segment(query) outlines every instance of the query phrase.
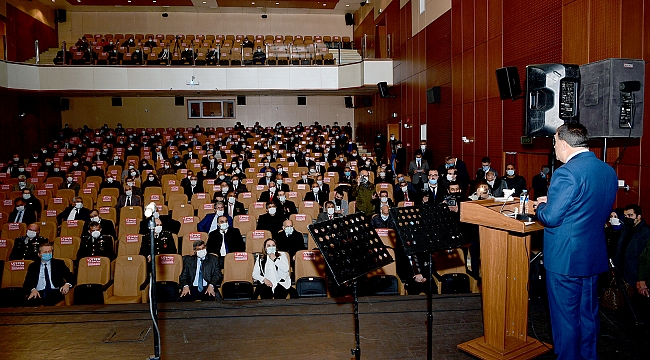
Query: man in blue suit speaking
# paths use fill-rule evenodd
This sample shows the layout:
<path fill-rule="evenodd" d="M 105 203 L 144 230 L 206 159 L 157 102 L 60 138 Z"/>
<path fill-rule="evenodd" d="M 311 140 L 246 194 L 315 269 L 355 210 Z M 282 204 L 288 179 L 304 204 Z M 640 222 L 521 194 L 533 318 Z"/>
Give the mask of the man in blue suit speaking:
<path fill-rule="evenodd" d="M 598 159 L 588 148 L 588 134 L 586 128 L 579 124 L 564 124 L 558 128 L 554 137 L 554 146 L 557 159 L 564 163 L 553 175 L 547 197 L 537 198 L 537 217 L 545 227 L 544 236 L 545 267 L 547 271 L 547 288 L 555 351 L 559 359 L 597 359 L 596 347 L 599 330 L 599 321 L 597 283 L 599 274 L 608 270 L 608 261 L 604 229 L 616 197 L 617 177 L 613 168 Z"/>

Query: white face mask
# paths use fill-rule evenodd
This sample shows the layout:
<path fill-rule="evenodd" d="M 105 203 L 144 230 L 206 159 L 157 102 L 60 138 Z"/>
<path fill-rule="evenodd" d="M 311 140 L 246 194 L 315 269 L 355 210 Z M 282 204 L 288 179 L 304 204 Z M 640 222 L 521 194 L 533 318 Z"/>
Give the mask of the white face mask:
<path fill-rule="evenodd" d="M 154 177 L 149 177 L 148 180 L 150 181 L 154 181 Z"/>
<path fill-rule="evenodd" d="M 70 182 L 74 181 L 73 180 L 73 177 L 67 177 L 67 181 Z"/>
<path fill-rule="evenodd" d="M 228 228 L 229 227 L 227 222 L 225 223 L 223 223 L 219 224 L 220 229 L 223 230 L 227 230 Z"/>
<path fill-rule="evenodd" d="M 239 181 L 237 180 L 233 180 L 232 182 L 235 187 L 237 187 L 239 183 Z"/>
<path fill-rule="evenodd" d="M 294 229 L 293 227 L 287 227 L 285 228 L 284 229 L 285 233 L 288 237 L 289 236 L 293 233 Z"/>
<path fill-rule="evenodd" d="M 508 176 L 513 176 L 515 173 L 515 171 L 511 169 L 509 170 L 506 171 L 506 172 Z"/>
<path fill-rule="evenodd" d="M 274 246 L 270 246 L 266 248 L 267 255 L 268 254 L 272 254 L 276 253 L 276 247 Z"/>
<path fill-rule="evenodd" d="M 217 216 L 223 216 L 224 214 L 224 210 L 217 210 L 216 213 Z"/>
<path fill-rule="evenodd" d="M 108 179 L 107 177 L 107 181 L 110 183 L 114 182 L 113 181 L 113 178 L 109 177 Z"/>
<path fill-rule="evenodd" d="M 621 224 L 620 219 L 613 217 L 609 219 L 610 224 L 614 226 L 617 226 Z"/>
<path fill-rule="evenodd" d="M 128 190 L 124 193 L 128 196 L 132 196 L 132 190 Z"/>
<path fill-rule="evenodd" d="M 162 232 L 162 226 L 160 225 L 156 225 L 158 226 L 155 226 L 154 230 L 156 234 L 158 234 Z"/>
<path fill-rule="evenodd" d="M 83 203 L 78 202 L 78 203 L 75 204 L 75 206 L 78 210 L 79 209 L 83 208 Z"/>
<path fill-rule="evenodd" d="M 96 230 L 91 232 L 91 236 L 94 238 L 97 238 L 101 236 L 101 232 Z"/>
<path fill-rule="evenodd" d="M 278 196 L 278 199 L 282 202 L 284 202 L 286 200 L 286 196 L 282 195 L 284 196 Z"/>
<path fill-rule="evenodd" d="M 315 193 L 318 193 L 320 189 L 317 187 L 315 187 L 311 190 Z"/>
<path fill-rule="evenodd" d="M 274 207 L 268 209 L 268 213 L 271 215 L 275 215 L 277 209 Z"/>
<path fill-rule="evenodd" d="M 93 166 L 91 167 L 93 171 L 97 170 L 97 167 L 95 166 Z"/>
<path fill-rule="evenodd" d="M 99 216 L 95 216 L 91 218 L 91 221 L 96 222 L 100 222 L 100 218 Z"/>
<path fill-rule="evenodd" d="M 31 198 L 31 194 L 24 194 L 22 195 L 23 199 L 27 200 Z"/>
<path fill-rule="evenodd" d="M 407 192 L 408 188 L 408 186 L 404 186 L 402 188 L 401 186 L 401 190 L 404 192 Z"/>
<path fill-rule="evenodd" d="M 453 175 L 447 174 L 446 177 L 448 181 L 453 181 L 454 179 Z"/>
<path fill-rule="evenodd" d="M 196 186 L 197 185 L 197 181 L 195 180 L 191 180 L 190 183 L 192 186 Z"/>
<path fill-rule="evenodd" d="M 127 182 L 127 186 L 128 185 L 132 187 L 136 184 L 133 182 Z"/>
<path fill-rule="evenodd" d="M 201 249 L 203 250 L 197 250 L 196 253 L 197 257 L 203 259 L 205 258 L 207 254 L 207 250 L 205 249 Z"/>
<path fill-rule="evenodd" d="M 380 201 L 384 203 L 386 203 L 388 200 L 388 198 L 386 197 L 380 197 Z"/>
<path fill-rule="evenodd" d="M 389 215 L 384 215 L 382 214 L 380 215 L 383 221 L 386 221 L 389 217 Z"/>
<path fill-rule="evenodd" d="M 331 208 L 327 208 L 327 214 L 329 215 L 333 215 L 335 211 L 335 209 L 330 207 Z"/>
<path fill-rule="evenodd" d="M 31 230 L 27 230 L 26 234 L 28 238 L 32 239 L 36 237 L 37 235 L 36 231 Z"/>

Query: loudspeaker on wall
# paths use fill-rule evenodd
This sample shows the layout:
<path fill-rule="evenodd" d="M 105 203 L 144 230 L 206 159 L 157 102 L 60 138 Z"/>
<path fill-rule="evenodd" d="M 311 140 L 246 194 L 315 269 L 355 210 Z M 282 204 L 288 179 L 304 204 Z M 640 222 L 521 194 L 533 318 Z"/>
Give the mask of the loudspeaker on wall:
<path fill-rule="evenodd" d="M 301 106 L 303 106 L 307 105 L 306 102 L 306 97 L 302 96 L 298 96 L 300 97 L 297 97 L 297 104 Z"/>
<path fill-rule="evenodd" d="M 246 104 L 246 96 L 237 96 L 237 105 L 240 106 L 245 106 Z"/>
<path fill-rule="evenodd" d="M 351 96 L 347 96 L 344 98 L 345 102 L 345 107 L 348 108 L 353 108 L 353 100 Z"/>
<path fill-rule="evenodd" d="M 175 96 L 175 106 L 183 106 L 185 105 L 185 101 L 183 96 Z"/>
<path fill-rule="evenodd" d="M 521 95 L 522 91 L 517 67 L 513 66 L 496 69 L 496 76 L 501 100 L 509 99 L 513 99 L 520 95 Z"/>
<path fill-rule="evenodd" d="M 120 97 L 112 97 L 112 106 L 122 106 L 122 98 Z"/>
<path fill-rule="evenodd" d="M 381 98 L 385 98 L 390 97 L 390 93 L 388 87 L 387 82 L 380 82 L 377 84 L 380 95 Z"/>
<path fill-rule="evenodd" d="M 441 95 L 440 88 L 439 86 L 435 86 L 431 88 L 426 90 L 427 99 L 427 103 L 429 104 L 440 103 L 441 99 Z"/>
<path fill-rule="evenodd" d="M 66 22 L 66 10 L 64 9 L 55 9 L 54 12 L 55 18 L 55 22 L 61 23 Z"/>
<path fill-rule="evenodd" d="M 354 24 L 354 15 L 351 13 L 346 13 L 345 16 L 345 21 L 347 26 L 353 26 Z"/>

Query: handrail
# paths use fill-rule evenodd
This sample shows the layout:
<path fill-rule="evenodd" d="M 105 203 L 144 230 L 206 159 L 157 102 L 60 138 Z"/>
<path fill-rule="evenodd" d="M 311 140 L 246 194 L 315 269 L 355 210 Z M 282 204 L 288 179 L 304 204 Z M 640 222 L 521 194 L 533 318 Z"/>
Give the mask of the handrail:
<path fill-rule="evenodd" d="M 40 62 L 39 42 L 39 41 L 40 40 L 36 39 L 34 44 L 35 48 L 36 59 L 35 63 L 38 65 Z"/>

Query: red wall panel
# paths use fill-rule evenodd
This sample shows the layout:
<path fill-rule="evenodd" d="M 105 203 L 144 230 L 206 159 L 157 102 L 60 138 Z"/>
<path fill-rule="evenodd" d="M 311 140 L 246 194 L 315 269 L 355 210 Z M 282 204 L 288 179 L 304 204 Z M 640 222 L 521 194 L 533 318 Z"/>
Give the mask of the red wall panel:
<path fill-rule="evenodd" d="M 41 52 L 45 51 L 50 48 L 54 48 L 58 47 L 58 35 L 57 30 L 50 27 L 18 9 L 10 4 L 6 4 L 7 23 L 6 24 L 7 48 L 7 60 L 12 61 L 23 62 L 35 56 L 35 48 L 34 44 L 35 40 L 39 40 L 39 47 Z"/>

